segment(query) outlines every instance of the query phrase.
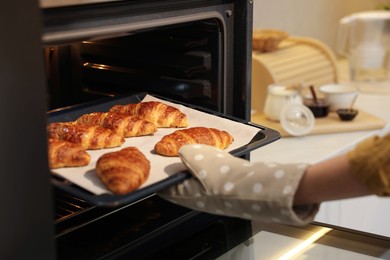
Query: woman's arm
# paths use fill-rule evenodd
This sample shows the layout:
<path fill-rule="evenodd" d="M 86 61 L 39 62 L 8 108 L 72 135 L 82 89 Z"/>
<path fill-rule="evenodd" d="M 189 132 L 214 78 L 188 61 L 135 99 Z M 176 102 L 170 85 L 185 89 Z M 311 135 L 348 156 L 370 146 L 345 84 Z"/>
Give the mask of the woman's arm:
<path fill-rule="evenodd" d="M 294 198 L 294 205 L 317 203 L 333 200 L 344 199 L 368 195 L 372 194 L 367 188 L 366 186 L 359 182 L 357 180 L 351 173 L 351 167 L 347 155 L 341 155 L 308 167 L 301 181 Z"/>

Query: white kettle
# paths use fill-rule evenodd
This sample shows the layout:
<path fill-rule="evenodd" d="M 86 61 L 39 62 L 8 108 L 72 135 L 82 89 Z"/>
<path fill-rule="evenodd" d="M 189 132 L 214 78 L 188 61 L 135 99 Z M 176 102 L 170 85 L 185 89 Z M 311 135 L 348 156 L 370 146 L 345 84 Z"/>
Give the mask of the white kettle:
<path fill-rule="evenodd" d="M 350 78 L 352 82 L 362 82 L 371 83 L 390 82 L 390 65 L 389 61 L 390 45 L 390 11 L 381 11 L 370 11 L 351 14 L 341 19 L 339 25 L 339 30 L 337 46 L 338 53 L 347 57 L 349 62 L 350 72 Z"/>

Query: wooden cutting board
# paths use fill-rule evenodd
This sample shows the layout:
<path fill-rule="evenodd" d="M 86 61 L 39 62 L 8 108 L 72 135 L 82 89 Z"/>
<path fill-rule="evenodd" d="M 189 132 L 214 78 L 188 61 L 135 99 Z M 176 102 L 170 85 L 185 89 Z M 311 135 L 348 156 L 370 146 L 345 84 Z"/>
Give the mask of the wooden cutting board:
<path fill-rule="evenodd" d="M 327 117 L 315 119 L 315 125 L 309 135 L 335 133 L 356 131 L 382 129 L 385 125 L 385 121 L 364 111 L 360 110 L 358 114 L 352 121 L 341 121 L 338 116 L 335 112 L 330 112 Z M 292 136 L 284 130 L 280 122 L 272 121 L 266 118 L 265 114 L 253 114 L 251 118 L 251 122 L 274 129 L 280 132 L 281 136 L 285 137 Z"/>

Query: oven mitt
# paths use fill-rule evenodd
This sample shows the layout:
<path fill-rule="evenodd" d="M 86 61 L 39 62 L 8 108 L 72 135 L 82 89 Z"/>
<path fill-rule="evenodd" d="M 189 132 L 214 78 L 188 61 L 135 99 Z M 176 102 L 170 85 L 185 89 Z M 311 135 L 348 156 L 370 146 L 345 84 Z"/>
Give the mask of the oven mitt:
<path fill-rule="evenodd" d="M 390 196 L 390 134 L 383 137 L 375 136 L 367 139 L 357 145 L 353 150 L 348 153 L 348 157 L 352 168 L 352 173 L 359 181 L 367 186 L 370 191 L 379 196 Z"/>
<path fill-rule="evenodd" d="M 183 162 L 192 174 L 193 177 L 160 192 L 160 196 L 172 202 L 189 208 L 214 214 L 236 217 L 247 219 L 296 225 L 304 225 L 312 221 L 319 208 L 319 204 L 306 205 L 293 208 L 293 198 L 299 183 L 307 166 L 303 164 L 280 164 L 256 162 L 251 162 L 233 156 L 229 153 L 210 146 L 198 144 L 194 145 L 185 145 L 178 151 Z"/>

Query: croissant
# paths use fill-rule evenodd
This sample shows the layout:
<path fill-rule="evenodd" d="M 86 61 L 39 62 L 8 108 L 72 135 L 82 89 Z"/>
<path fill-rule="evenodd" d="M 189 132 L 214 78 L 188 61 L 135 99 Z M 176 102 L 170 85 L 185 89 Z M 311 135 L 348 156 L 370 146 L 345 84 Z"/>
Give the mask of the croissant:
<path fill-rule="evenodd" d="M 103 128 L 97 125 L 89 125 L 81 124 L 77 122 L 56 122 L 48 125 L 47 129 L 49 138 L 54 138 L 68 141 L 70 142 L 79 144 L 86 149 L 96 149 L 109 148 L 116 147 L 122 145 L 125 141 L 124 137 L 118 134 L 113 133 L 110 129 Z"/>
<path fill-rule="evenodd" d="M 176 108 L 157 101 L 150 101 L 148 102 L 141 102 L 136 104 L 118 105 L 113 106 L 109 111 L 124 113 L 140 117 L 155 124 L 158 127 L 188 127 L 188 120 L 186 115 Z"/>
<path fill-rule="evenodd" d="M 48 140 L 48 155 L 49 167 L 52 169 L 66 167 L 75 167 L 88 165 L 90 161 L 90 156 L 83 147 L 77 144 L 62 140 L 50 138 Z"/>
<path fill-rule="evenodd" d="M 98 160 L 96 164 L 96 171 L 97 175 L 107 188 L 115 194 L 122 195 L 128 193 L 137 189 L 146 181 L 149 176 L 150 170 L 150 162 L 141 151 L 134 147 L 128 147 L 119 151 L 103 154 Z"/>
<path fill-rule="evenodd" d="M 96 124 L 109 129 L 113 131 L 114 133 L 119 134 L 125 137 L 129 137 L 149 135 L 154 133 L 157 131 L 157 127 L 154 124 L 139 117 L 121 113 L 113 112 L 93 112 L 95 113 L 85 114 L 78 118 L 76 121 L 80 123 L 92 125 Z"/>
<path fill-rule="evenodd" d="M 156 153 L 161 155 L 168 156 L 178 156 L 178 152 L 179 148 L 186 144 L 204 144 L 216 147 L 222 149 L 227 148 L 234 140 L 232 136 L 226 131 L 220 130 L 214 128 L 198 127 L 194 127 L 186 129 L 177 130 L 171 134 L 165 136 L 157 143 L 156 143 L 154 148 Z"/>

